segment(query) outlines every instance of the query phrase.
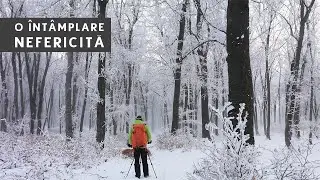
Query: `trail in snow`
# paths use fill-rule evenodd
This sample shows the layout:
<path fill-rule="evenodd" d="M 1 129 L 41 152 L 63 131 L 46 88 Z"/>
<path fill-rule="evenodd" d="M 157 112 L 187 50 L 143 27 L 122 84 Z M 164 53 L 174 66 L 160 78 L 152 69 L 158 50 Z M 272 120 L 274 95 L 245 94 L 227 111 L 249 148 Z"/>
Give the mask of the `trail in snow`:
<path fill-rule="evenodd" d="M 101 180 L 105 179 L 110 180 L 124 180 L 129 169 L 133 159 L 116 156 L 108 159 L 107 162 L 104 162 L 89 169 L 74 169 L 66 168 L 64 164 L 57 166 L 50 167 L 44 163 L 45 167 L 37 166 L 25 166 L 9 169 L 0 170 L 0 180 L 25 180 L 26 174 L 30 172 L 31 169 L 36 168 L 41 168 L 33 172 L 43 172 L 44 179 L 49 180 Z M 151 180 L 178 180 L 187 179 L 187 174 L 194 172 L 194 165 L 197 165 L 206 155 L 200 150 L 193 148 L 185 152 L 181 149 L 177 149 L 173 151 L 163 150 L 159 150 L 155 147 L 151 147 L 150 150 L 152 154 L 151 159 L 158 178 L 155 177 L 150 161 L 148 160 L 150 177 L 140 179 Z M 263 166 L 269 165 L 273 155 L 271 151 L 276 148 L 285 147 L 283 134 L 274 133 L 270 140 L 267 140 L 265 136 L 255 136 L 256 145 L 261 151 L 261 155 L 259 159 Z M 320 145 L 318 144 L 312 153 L 310 157 L 313 160 L 320 160 Z M 134 171 L 134 164 L 133 164 L 126 180 L 137 180 Z M 217 138 L 216 140 L 217 144 L 221 143 L 221 139 Z M 26 177 L 33 177 L 31 173 Z M 36 178 L 27 178 L 31 180 Z M 320 167 L 317 171 L 320 172 Z M 40 156 L 39 156 L 39 158 L 45 158 Z"/>
<path fill-rule="evenodd" d="M 156 179 L 151 164 L 148 158 L 149 169 L 149 173 L 150 177 L 146 178 L 143 177 L 142 166 L 141 169 L 141 179 L 156 180 L 175 180 L 186 179 L 188 173 L 192 173 L 195 166 L 204 155 L 200 150 L 193 150 L 185 152 L 181 150 L 176 150 L 171 152 L 163 150 L 158 150 L 151 148 L 150 149 L 152 153 L 151 160 L 153 164 L 157 177 Z M 86 175 L 82 174 L 77 177 L 74 177 L 74 179 L 85 180 L 92 180 L 103 179 L 102 177 L 106 177 L 105 179 L 116 180 L 124 179 L 127 173 L 132 162 L 132 158 L 126 158 L 116 157 L 106 162 L 99 166 L 86 171 Z M 136 180 L 139 179 L 135 177 L 134 164 L 133 164 L 129 173 L 127 180 Z"/>
<path fill-rule="evenodd" d="M 141 179 L 150 180 L 183 180 L 187 179 L 187 173 L 191 173 L 194 171 L 194 167 L 200 160 L 206 156 L 202 151 L 193 149 L 189 151 L 184 152 L 180 149 L 172 151 L 164 150 L 158 150 L 151 146 L 150 150 L 152 154 L 151 159 L 152 162 L 157 175 L 157 179 L 155 176 L 150 162 L 148 158 L 149 169 L 149 173 L 150 177 L 146 178 L 143 177 L 142 166 L 141 167 Z M 136 180 L 139 179 L 135 177 L 134 164 L 132 165 L 131 169 L 127 178 L 125 177 L 129 169 L 133 159 L 129 158 L 115 157 L 100 165 L 84 172 L 79 173 L 79 177 L 78 175 L 71 179 L 78 180 L 99 180 L 103 179 L 114 180 Z M 284 144 L 281 138 L 278 138 L 282 136 L 279 133 L 279 137 L 275 136 L 271 141 L 266 139 L 265 136 L 256 136 L 256 142 L 257 146 L 263 146 L 267 147 L 271 149 L 276 148 Z M 268 151 L 264 151 L 261 158 L 262 162 L 267 163 L 271 157 L 271 155 Z M 217 138 L 218 143 L 220 143 L 220 137 Z"/>

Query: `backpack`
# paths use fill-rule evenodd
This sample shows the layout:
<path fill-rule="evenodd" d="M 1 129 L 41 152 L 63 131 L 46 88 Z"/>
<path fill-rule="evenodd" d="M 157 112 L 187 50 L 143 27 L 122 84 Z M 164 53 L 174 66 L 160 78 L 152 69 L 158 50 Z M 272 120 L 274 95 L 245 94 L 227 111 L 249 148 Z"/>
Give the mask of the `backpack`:
<path fill-rule="evenodd" d="M 147 143 L 147 134 L 145 128 L 145 124 L 135 124 L 133 125 L 132 140 L 132 146 L 133 148 L 142 147 L 146 147 Z"/>

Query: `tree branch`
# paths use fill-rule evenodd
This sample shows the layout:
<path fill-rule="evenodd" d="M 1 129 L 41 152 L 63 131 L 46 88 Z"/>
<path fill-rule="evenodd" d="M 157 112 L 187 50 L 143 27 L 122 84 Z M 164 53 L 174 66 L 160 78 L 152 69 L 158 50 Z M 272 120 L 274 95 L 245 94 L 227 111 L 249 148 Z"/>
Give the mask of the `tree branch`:
<path fill-rule="evenodd" d="M 191 50 L 184 55 L 181 60 L 183 60 L 192 53 L 198 48 L 204 44 L 212 42 L 215 42 L 220 44 L 224 46 L 225 46 L 227 45 L 217 40 L 208 40 L 206 41 L 205 41 L 199 44 Z"/>
<path fill-rule="evenodd" d="M 315 2 L 315 0 L 312 0 L 309 6 L 307 6 L 304 0 L 302 0 L 306 7 L 307 11 L 303 17 L 301 17 L 302 21 L 307 21 L 307 19 L 308 19 L 311 12 L 313 6 Z"/>
<path fill-rule="evenodd" d="M 280 13 L 278 13 L 286 22 L 289 26 L 290 31 L 290 35 L 298 41 L 298 39 L 294 34 L 292 26 L 287 18 L 285 17 Z"/>

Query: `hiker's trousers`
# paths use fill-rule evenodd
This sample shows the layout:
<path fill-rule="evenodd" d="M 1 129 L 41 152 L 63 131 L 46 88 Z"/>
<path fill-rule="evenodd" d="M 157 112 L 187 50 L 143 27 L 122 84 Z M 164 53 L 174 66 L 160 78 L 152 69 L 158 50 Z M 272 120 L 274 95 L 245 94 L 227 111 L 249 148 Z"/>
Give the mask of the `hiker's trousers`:
<path fill-rule="evenodd" d="M 136 177 L 140 177 L 141 176 L 140 163 L 140 157 L 141 157 L 143 169 L 144 177 L 149 176 L 149 173 L 147 159 L 148 153 L 146 148 L 135 148 L 134 151 L 135 165 L 135 169 Z"/>

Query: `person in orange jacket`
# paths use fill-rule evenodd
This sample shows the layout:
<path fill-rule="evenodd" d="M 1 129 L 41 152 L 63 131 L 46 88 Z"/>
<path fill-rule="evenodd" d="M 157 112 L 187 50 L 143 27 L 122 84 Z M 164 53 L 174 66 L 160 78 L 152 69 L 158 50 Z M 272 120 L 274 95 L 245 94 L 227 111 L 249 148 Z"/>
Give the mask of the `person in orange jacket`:
<path fill-rule="evenodd" d="M 144 123 L 142 118 L 141 116 L 137 116 L 130 130 L 128 140 L 128 147 L 132 147 L 134 149 L 135 169 L 135 176 L 139 179 L 141 175 L 140 164 L 140 156 L 142 160 L 142 161 L 144 177 L 148 177 L 149 176 L 149 172 L 147 160 L 148 152 L 147 148 L 147 144 L 150 144 L 152 141 L 151 137 L 151 133 L 149 127 L 146 123 Z"/>

